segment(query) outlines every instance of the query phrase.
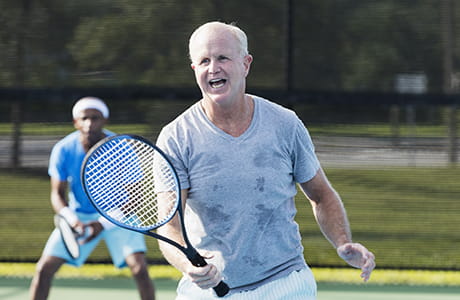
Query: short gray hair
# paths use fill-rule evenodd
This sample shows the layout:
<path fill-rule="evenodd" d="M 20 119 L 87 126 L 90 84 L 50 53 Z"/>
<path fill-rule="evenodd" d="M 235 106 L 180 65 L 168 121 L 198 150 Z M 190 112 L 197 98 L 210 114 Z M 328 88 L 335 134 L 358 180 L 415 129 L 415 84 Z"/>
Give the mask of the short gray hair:
<path fill-rule="evenodd" d="M 232 34 L 237 40 L 239 42 L 240 52 L 243 57 L 249 54 L 248 49 L 248 45 L 247 36 L 244 31 L 239 28 L 234 22 L 229 24 L 217 21 L 212 21 L 214 22 L 209 22 L 202 25 L 197 28 L 192 34 L 189 40 L 189 57 L 192 61 L 191 52 L 192 46 L 196 39 L 199 34 L 203 31 L 210 29 L 218 28 L 222 28 L 226 29 L 232 33 Z"/>

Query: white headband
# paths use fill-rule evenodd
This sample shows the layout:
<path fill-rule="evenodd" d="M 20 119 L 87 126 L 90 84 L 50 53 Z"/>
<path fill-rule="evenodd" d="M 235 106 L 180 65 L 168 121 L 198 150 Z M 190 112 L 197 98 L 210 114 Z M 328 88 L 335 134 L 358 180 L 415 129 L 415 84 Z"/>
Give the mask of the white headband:
<path fill-rule="evenodd" d="M 77 119 L 79 115 L 83 110 L 90 109 L 95 109 L 101 112 L 103 116 L 106 120 L 109 116 L 109 110 L 107 106 L 101 99 L 93 97 L 84 97 L 76 102 L 76 103 L 73 107 L 72 111 L 73 119 Z"/>

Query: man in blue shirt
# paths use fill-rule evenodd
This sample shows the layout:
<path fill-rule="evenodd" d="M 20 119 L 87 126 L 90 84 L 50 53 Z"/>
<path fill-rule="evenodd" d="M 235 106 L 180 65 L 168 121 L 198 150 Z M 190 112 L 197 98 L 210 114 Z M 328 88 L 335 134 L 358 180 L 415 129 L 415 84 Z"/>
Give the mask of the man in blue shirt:
<path fill-rule="evenodd" d="M 144 238 L 142 234 L 117 227 L 98 214 L 96 210 L 84 192 L 80 177 L 80 169 L 85 156 L 89 149 L 100 140 L 115 134 L 103 128 L 109 116 L 109 109 L 102 100 L 92 97 L 85 97 L 76 102 L 72 110 L 74 126 L 77 130 L 60 140 L 53 148 L 51 153 L 48 172 L 51 179 L 51 203 L 54 211 L 64 217 L 73 228 L 80 232 L 87 232 L 80 245 L 80 256 L 74 260 L 67 252 L 62 239 L 57 229 L 53 231 L 37 264 L 36 271 L 30 287 L 30 299 L 35 300 L 42 300 L 47 299 L 54 275 L 64 263 L 76 266 L 82 266 L 102 238 L 105 242 L 115 266 L 119 268 L 129 266 L 138 288 L 142 300 L 150 300 L 155 299 L 153 284 L 149 277 L 147 263 L 145 257 L 146 247 Z"/>

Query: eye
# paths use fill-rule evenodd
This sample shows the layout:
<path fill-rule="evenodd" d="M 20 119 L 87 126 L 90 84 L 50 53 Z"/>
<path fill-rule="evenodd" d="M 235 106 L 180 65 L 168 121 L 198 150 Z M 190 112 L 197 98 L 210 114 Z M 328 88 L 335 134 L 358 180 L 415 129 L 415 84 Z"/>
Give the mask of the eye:
<path fill-rule="evenodd" d="M 209 63 L 210 61 L 210 59 L 209 58 L 205 58 L 200 61 L 200 65 L 204 65 Z"/>
<path fill-rule="evenodd" d="M 230 59 L 226 56 L 222 55 L 221 54 L 218 58 L 219 61 L 224 61 Z"/>

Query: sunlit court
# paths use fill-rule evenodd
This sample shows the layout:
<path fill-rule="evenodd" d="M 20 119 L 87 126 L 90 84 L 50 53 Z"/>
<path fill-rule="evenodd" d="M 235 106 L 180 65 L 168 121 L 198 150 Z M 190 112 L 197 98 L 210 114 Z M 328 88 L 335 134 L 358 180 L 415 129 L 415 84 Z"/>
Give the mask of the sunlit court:
<path fill-rule="evenodd" d="M 175 300 L 177 285 L 183 274 L 170 263 L 178 249 L 189 258 L 179 263 L 212 268 L 229 277 L 220 278 L 218 292 L 227 293 L 227 282 L 240 282 L 228 288 L 261 287 L 288 268 L 311 266 L 318 300 L 411 300 L 460 300 L 460 33 L 460 4 L 453 0 L 374 1 L 298 0 L 211 1 L 197 0 L 144 1 L 128 0 L 40 1 L 22 0 L 0 3 L 0 161 L 0 300 L 23 300 L 49 291 L 49 300 L 140 299 L 140 291 L 152 291 L 152 281 L 157 300 Z M 376 268 L 365 283 L 340 250 L 344 244 L 362 245 L 361 252 L 375 255 Z M 104 237 L 112 229 L 125 229 L 132 235 L 122 241 L 113 234 L 93 249 L 79 245 L 88 236 Z M 158 235 L 174 232 L 173 228 L 182 230 L 181 241 L 168 242 L 168 236 L 158 242 Z M 63 265 L 91 252 L 81 267 Z M 207 249 L 193 250 L 207 244 L 217 255 L 203 259 Z M 39 259 L 47 262 L 42 273 L 36 271 Z M 196 29 L 210 21 L 215 24 L 196 34 Z M 107 248 L 120 244 L 113 257 Z M 132 238 L 135 231 L 154 232 Z M 156 154 L 142 152 L 147 144 Z M 118 269 L 126 261 L 133 267 Z M 231 258 L 240 263 L 225 265 Z M 78 99 L 89 100 L 78 107 Z M 95 155 L 97 149 L 105 161 Z"/>

